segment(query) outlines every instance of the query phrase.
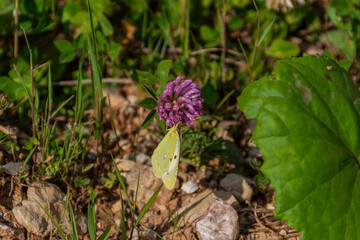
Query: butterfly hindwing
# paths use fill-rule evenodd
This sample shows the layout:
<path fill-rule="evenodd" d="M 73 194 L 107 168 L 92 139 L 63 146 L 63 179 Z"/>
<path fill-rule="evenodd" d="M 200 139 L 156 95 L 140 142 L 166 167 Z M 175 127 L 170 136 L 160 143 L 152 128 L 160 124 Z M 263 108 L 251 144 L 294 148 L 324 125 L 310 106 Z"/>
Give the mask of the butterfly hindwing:
<path fill-rule="evenodd" d="M 175 126 L 170 129 L 166 135 L 162 140 L 154 151 L 152 158 L 153 171 L 156 177 L 162 177 L 164 174 L 168 169 L 171 161 L 174 155 L 176 148 L 178 135 L 177 130 L 177 126 Z"/>
<path fill-rule="evenodd" d="M 180 154 L 181 140 L 178 132 L 176 131 L 175 130 L 176 136 L 176 145 L 174 154 L 170 164 L 168 168 L 164 174 L 163 173 L 162 179 L 166 187 L 166 188 L 170 190 L 174 188 L 177 177 L 177 173 L 180 156 Z"/>

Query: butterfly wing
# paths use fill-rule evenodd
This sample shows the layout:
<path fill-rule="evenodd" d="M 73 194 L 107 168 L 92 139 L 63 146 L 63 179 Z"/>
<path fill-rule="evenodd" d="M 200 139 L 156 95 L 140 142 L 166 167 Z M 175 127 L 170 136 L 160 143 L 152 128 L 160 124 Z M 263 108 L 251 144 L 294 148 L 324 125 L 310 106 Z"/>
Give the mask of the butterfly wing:
<path fill-rule="evenodd" d="M 180 156 L 180 154 L 181 140 L 178 132 L 176 131 L 175 130 L 176 136 L 176 144 L 175 151 L 170 164 L 168 168 L 164 174 L 162 175 L 162 179 L 166 187 L 166 188 L 170 190 L 174 188 L 176 181 L 177 177 L 177 173 Z"/>
<path fill-rule="evenodd" d="M 178 134 L 175 125 L 174 127 L 170 129 L 166 135 L 162 140 L 154 151 L 154 152 L 151 158 L 152 159 L 153 171 L 156 177 L 160 177 L 163 176 L 166 171 L 169 167 L 172 158 L 173 158 L 175 151 L 177 142 L 177 138 Z"/>

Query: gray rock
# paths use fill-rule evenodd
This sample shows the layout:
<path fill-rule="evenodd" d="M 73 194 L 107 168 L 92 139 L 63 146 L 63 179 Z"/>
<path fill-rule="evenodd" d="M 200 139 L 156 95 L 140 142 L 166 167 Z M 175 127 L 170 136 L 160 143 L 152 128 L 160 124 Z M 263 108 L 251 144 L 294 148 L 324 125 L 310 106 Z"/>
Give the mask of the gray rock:
<path fill-rule="evenodd" d="M 0 169 L 4 169 L 6 171 L 4 172 L 10 175 L 13 176 L 17 175 L 23 163 L 21 161 L 20 163 L 16 162 L 10 162 L 2 166 L 0 166 Z M 26 165 L 24 170 L 22 171 L 26 171 L 30 168 Z"/>
<path fill-rule="evenodd" d="M 135 159 L 137 163 L 145 164 L 147 165 L 151 165 L 151 160 L 150 156 L 149 156 L 142 152 L 141 152 L 137 154 Z"/>
<path fill-rule="evenodd" d="M 46 182 L 41 183 L 32 183 L 28 189 L 28 199 L 22 202 L 22 206 L 14 207 L 12 211 L 17 221 L 22 225 L 30 232 L 43 237 L 49 235 L 51 231 L 55 230 L 55 227 L 47 215 L 39 205 L 39 203 L 51 214 L 57 223 L 59 223 L 62 217 L 61 229 L 67 234 L 69 234 L 71 230 L 71 224 L 69 211 L 65 209 L 65 194 L 61 192 L 57 186 Z M 75 211 L 75 219 L 77 226 L 77 230 L 80 235 L 87 233 L 87 220 L 84 215 Z"/>
<path fill-rule="evenodd" d="M 32 200 L 48 202 L 52 203 L 56 202 L 60 200 L 65 201 L 66 199 L 66 195 L 61 191 L 59 187 L 53 184 L 46 182 L 33 182 L 28 189 L 27 194 L 28 199 L 26 200 Z"/>
<path fill-rule="evenodd" d="M 87 159 L 93 162 L 95 162 L 96 158 L 96 154 L 94 152 L 90 151 L 89 152 L 86 156 Z"/>
<path fill-rule="evenodd" d="M 240 209 L 240 204 L 232 194 L 228 192 L 224 191 L 215 191 L 211 189 L 208 189 L 203 192 L 199 194 L 194 198 L 186 205 L 179 209 L 179 218 L 182 225 L 188 224 L 192 224 L 196 219 L 205 215 L 208 208 L 213 200 L 213 199 L 218 198 L 223 200 L 236 209 Z M 183 220 L 180 218 L 184 218 Z"/>
<path fill-rule="evenodd" d="M 199 188 L 198 184 L 195 181 L 191 180 L 187 182 L 182 185 L 181 189 L 185 192 L 189 194 L 192 193 L 196 192 Z"/>
<path fill-rule="evenodd" d="M 247 179 L 242 176 L 237 174 L 230 173 L 228 174 L 227 174 L 225 178 L 220 181 L 220 185 L 227 191 L 232 193 L 239 201 L 246 202 L 250 202 L 253 195 L 253 190 L 249 183 L 248 183 Z"/>
<path fill-rule="evenodd" d="M 239 233 L 239 226 L 238 217 L 237 213 L 234 208 L 219 198 L 214 198 L 207 210 L 206 214 L 195 222 L 194 221 L 193 227 L 197 235 L 200 240 L 236 240 Z"/>

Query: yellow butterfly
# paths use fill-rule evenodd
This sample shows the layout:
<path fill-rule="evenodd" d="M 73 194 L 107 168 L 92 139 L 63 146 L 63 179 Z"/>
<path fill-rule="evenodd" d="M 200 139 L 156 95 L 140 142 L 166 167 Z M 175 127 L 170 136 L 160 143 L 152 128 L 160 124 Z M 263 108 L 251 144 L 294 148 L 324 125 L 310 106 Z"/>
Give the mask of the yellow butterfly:
<path fill-rule="evenodd" d="M 161 177 L 166 187 L 166 188 L 170 190 L 174 188 L 176 180 L 178 167 L 180 156 L 181 139 L 178 130 L 178 124 L 177 124 L 171 128 L 166 135 L 162 140 L 154 151 L 151 160 L 152 158 L 153 171 L 156 177 L 160 178 Z"/>

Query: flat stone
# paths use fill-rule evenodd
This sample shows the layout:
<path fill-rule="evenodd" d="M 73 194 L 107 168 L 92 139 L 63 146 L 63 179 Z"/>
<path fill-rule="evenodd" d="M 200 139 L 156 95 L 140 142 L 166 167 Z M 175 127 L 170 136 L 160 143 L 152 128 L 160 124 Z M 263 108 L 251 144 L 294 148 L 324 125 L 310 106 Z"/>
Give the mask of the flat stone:
<path fill-rule="evenodd" d="M 15 162 L 10 162 L 2 166 L 0 166 L 0 169 L 4 169 L 6 171 L 4 172 L 10 175 L 13 176 L 17 175 L 23 163 L 19 162 L 21 163 Z M 30 168 L 26 165 L 24 170 L 22 171 L 26 171 Z"/>
<path fill-rule="evenodd" d="M 240 204 L 232 194 L 228 192 L 219 190 L 220 191 L 215 191 L 211 189 L 208 189 L 203 192 L 199 194 L 194 198 L 186 205 L 179 209 L 179 219 L 184 218 L 184 219 L 179 221 L 182 222 L 182 225 L 188 224 L 192 224 L 196 219 L 205 215 L 208 208 L 213 200 L 217 198 L 224 200 L 228 204 L 236 209 L 240 209 Z"/>
<path fill-rule="evenodd" d="M 205 215 L 194 222 L 193 227 L 197 235 L 200 240 L 233 240 L 237 239 L 239 232 L 239 224 L 238 217 L 237 213 L 234 208 L 219 198 L 212 199 L 212 201 Z"/>
<path fill-rule="evenodd" d="M 23 201 L 22 202 L 22 206 L 13 207 L 12 211 L 17 221 L 30 232 L 43 237 L 48 236 L 51 231 L 55 230 L 55 227 L 43 209 L 39 206 L 38 202 L 51 214 L 57 223 L 59 223 L 62 217 L 61 229 L 68 235 L 71 231 L 71 223 L 69 211 L 65 211 L 65 196 L 56 185 L 45 182 L 39 183 L 32 183 L 28 189 L 28 199 Z M 78 232 L 81 236 L 87 232 L 87 220 L 84 215 L 75 211 L 74 214 Z"/>
<path fill-rule="evenodd" d="M 59 187 L 53 184 L 46 182 L 33 182 L 35 183 L 31 183 L 28 189 L 27 194 L 28 199 L 26 200 L 32 200 L 48 202 L 52 203 L 60 200 L 65 201 L 66 199 L 66 195 L 61 191 Z"/>
<path fill-rule="evenodd" d="M 192 193 L 196 192 L 199 188 L 198 184 L 195 181 L 191 180 L 183 184 L 181 188 L 184 192 L 189 194 Z"/>
<path fill-rule="evenodd" d="M 220 185 L 227 191 L 232 193 L 239 201 L 244 202 L 250 202 L 253 195 L 253 190 L 246 178 L 238 174 L 228 173 L 225 178 L 220 181 Z"/>

